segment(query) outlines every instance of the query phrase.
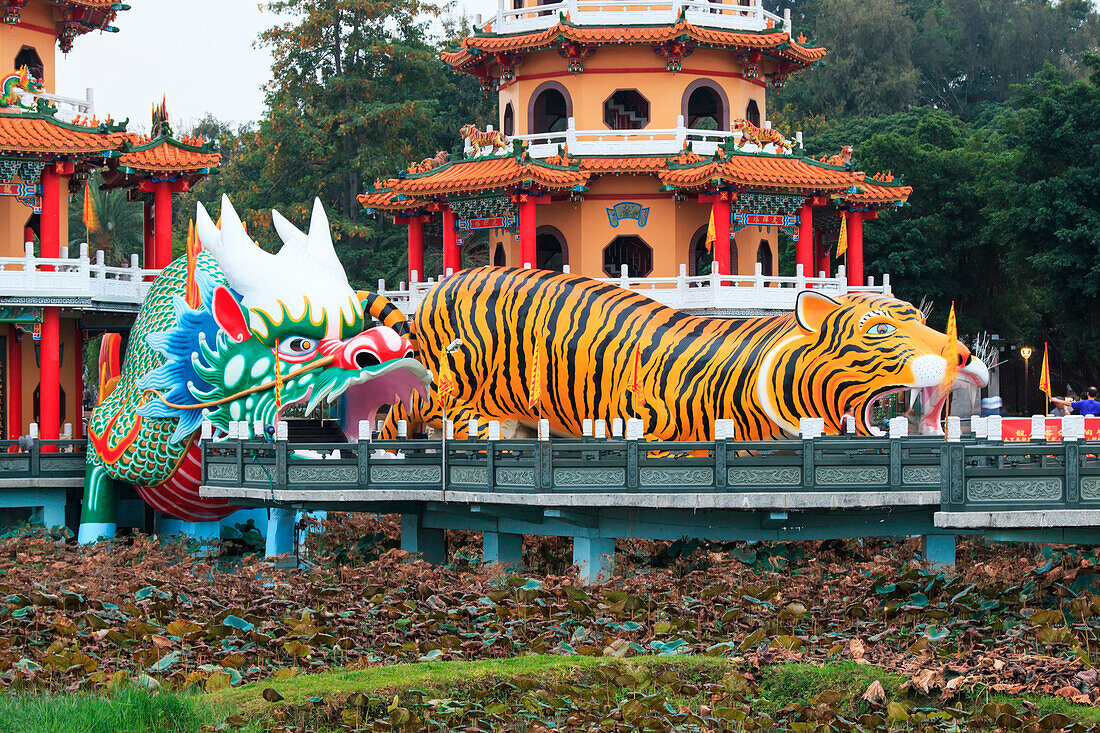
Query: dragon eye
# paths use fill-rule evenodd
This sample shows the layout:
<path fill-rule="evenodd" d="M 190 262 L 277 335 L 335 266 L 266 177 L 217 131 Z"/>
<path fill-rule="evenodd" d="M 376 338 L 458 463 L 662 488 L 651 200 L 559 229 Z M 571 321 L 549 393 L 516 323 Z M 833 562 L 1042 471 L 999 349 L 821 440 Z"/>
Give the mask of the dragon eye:
<path fill-rule="evenodd" d="M 896 331 L 896 327 L 888 323 L 879 323 L 872 326 L 868 331 L 868 335 L 873 336 L 886 336 Z"/>
<path fill-rule="evenodd" d="M 315 350 L 318 344 L 315 340 L 299 336 L 295 336 L 282 341 L 279 346 L 279 354 L 286 357 L 300 357 L 308 354 Z"/>

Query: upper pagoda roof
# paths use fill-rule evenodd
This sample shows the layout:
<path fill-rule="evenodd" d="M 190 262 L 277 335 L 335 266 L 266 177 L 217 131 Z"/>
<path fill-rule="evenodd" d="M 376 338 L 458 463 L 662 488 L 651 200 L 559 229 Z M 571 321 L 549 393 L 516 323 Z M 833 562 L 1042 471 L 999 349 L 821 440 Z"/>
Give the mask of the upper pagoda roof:
<path fill-rule="evenodd" d="M 494 191 L 508 192 L 520 188 L 547 192 L 567 190 L 583 191 L 593 178 L 609 175 L 652 175 L 669 191 L 702 191 L 721 186 L 732 186 L 739 189 L 791 192 L 808 196 L 825 194 L 852 205 L 865 206 L 901 205 L 913 191 L 887 174 L 871 177 L 846 165 L 835 165 L 799 156 L 764 153 L 725 152 L 709 157 L 686 151 L 674 156 L 578 156 L 558 155 L 541 160 L 527 158 L 519 159 L 514 155 L 484 157 L 448 163 L 423 173 L 404 175 L 378 183 L 358 199 L 368 209 L 391 211 L 414 211 L 434 200 Z"/>
<path fill-rule="evenodd" d="M 119 169 L 128 174 L 159 173 L 167 172 L 178 173 L 207 173 L 217 168 L 220 163 L 220 155 L 213 150 L 213 142 L 189 137 L 179 140 L 165 135 L 154 138 L 126 133 L 119 158 Z"/>
<path fill-rule="evenodd" d="M 77 36 L 96 30 L 114 32 L 119 30 L 111 25 L 119 12 L 129 10 L 130 6 L 117 0 L 43 0 L 43 2 L 61 8 L 61 18 L 57 20 L 55 30 L 61 52 L 71 51 L 73 41 Z M 9 24 L 15 24 L 21 22 L 21 12 L 26 0 L 0 0 L 0 20 Z"/>

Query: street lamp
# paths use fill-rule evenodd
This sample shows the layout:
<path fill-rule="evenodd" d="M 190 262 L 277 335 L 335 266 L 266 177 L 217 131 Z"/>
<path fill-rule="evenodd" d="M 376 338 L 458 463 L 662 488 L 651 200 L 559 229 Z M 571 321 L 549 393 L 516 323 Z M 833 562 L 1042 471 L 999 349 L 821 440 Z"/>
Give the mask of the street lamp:
<path fill-rule="evenodd" d="M 1029 359 L 1033 352 L 1033 348 L 1025 346 L 1020 348 L 1020 353 L 1024 360 L 1025 364 L 1024 395 L 1023 404 L 1024 402 L 1024 411 L 1025 415 L 1029 414 L 1029 397 L 1030 393 L 1029 388 Z"/>

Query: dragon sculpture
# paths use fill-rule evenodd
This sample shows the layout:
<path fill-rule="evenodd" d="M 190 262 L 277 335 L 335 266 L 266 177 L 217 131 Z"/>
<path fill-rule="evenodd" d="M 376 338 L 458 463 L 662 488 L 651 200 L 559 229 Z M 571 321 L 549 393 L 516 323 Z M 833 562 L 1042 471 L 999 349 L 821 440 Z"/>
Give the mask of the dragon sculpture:
<path fill-rule="evenodd" d="M 216 226 L 200 203 L 197 210 L 198 245 L 163 270 L 154 281 L 131 332 L 124 364 L 118 370 L 118 338 L 109 338 L 101 352 L 101 401 L 92 413 L 88 430 L 90 440 L 79 539 L 84 544 L 115 533 L 117 482 L 133 483 L 140 496 L 155 509 L 186 521 L 215 521 L 236 509 L 225 502 L 199 497 L 200 447 L 196 439 L 203 421 L 211 422 L 216 433 L 226 433 L 231 420 L 274 426 L 288 406 L 305 402 L 307 413 L 323 399 L 331 402 L 352 387 L 362 414 L 370 415 L 395 399 L 408 400 L 414 392 L 424 394 L 431 377 L 413 356 L 412 342 L 389 325 L 372 326 L 372 315 L 385 323 L 397 311 L 379 295 L 354 291 L 335 252 L 323 206 L 316 200 L 307 235 L 273 210 L 273 225 L 284 244 L 277 254 L 266 253 L 250 239 L 227 197 L 222 198 L 221 227 Z"/>
<path fill-rule="evenodd" d="M 854 406 L 858 431 L 864 435 L 880 432 L 872 419 L 874 404 L 891 395 L 905 393 L 921 396 L 920 431 L 936 433 L 948 392 L 968 383 L 983 386 L 988 382 L 988 368 L 960 342 L 956 343 L 957 373 L 952 379 L 946 360 L 953 353 L 946 335 L 927 326 L 922 312 L 902 300 L 879 294 L 857 293 L 834 297 L 812 290 L 801 292 L 794 313 L 755 318 L 709 318 L 687 314 L 607 282 L 548 271 L 493 267 L 465 270 L 434 284 L 418 307 L 413 325 L 422 361 L 451 386 L 447 417 L 454 421 L 456 437 L 465 437 L 472 418 L 483 432 L 488 420 L 513 421 L 529 426 L 546 417 L 553 432 L 580 436 L 584 419 L 641 418 L 647 438 L 665 440 L 711 440 L 716 419 L 733 419 L 738 440 L 777 439 L 799 434 L 800 417 L 823 418 L 828 432 L 838 432 L 846 405 Z M 396 420 L 439 427 L 444 416 L 436 384 L 427 401 L 415 394 L 410 411 L 402 404 L 392 409 L 382 434 L 396 437 Z"/>

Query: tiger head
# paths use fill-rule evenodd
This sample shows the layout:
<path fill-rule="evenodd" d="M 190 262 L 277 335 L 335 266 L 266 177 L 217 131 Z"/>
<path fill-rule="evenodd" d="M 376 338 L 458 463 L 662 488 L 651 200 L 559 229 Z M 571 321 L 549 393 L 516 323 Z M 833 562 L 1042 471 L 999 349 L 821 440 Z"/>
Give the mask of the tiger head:
<path fill-rule="evenodd" d="M 800 293 L 788 332 L 769 352 L 762 363 L 756 394 L 767 415 L 787 433 L 798 434 L 800 417 L 823 417 L 828 431 L 838 431 L 846 405 L 853 405 L 859 432 L 866 434 L 882 433 L 871 421 L 871 408 L 877 401 L 896 393 L 910 393 L 921 398 L 921 433 L 938 433 L 940 417 L 949 392 L 971 384 L 983 387 L 989 382 L 988 368 L 959 341 L 957 345 L 958 370 L 950 385 L 947 381 L 948 336 L 927 326 L 921 312 L 910 304 L 888 296 L 859 293 L 835 298 L 810 290 Z"/>

